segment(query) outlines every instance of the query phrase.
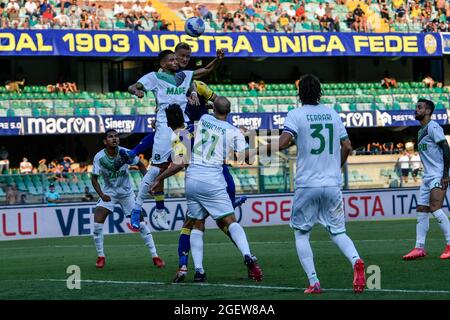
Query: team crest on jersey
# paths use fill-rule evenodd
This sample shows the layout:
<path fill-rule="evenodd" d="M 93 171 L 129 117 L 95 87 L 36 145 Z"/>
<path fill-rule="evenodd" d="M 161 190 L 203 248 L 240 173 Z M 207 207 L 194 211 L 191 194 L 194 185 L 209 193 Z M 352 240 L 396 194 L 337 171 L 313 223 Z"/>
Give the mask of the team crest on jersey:
<path fill-rule="evenodd" d="M 181 85 L 184 81 L 186 77 L 186 74 L 183 72 L 178 72 L 180 73 L 176 73 L 175 76 L 176 86 L 177 86 Z"/>

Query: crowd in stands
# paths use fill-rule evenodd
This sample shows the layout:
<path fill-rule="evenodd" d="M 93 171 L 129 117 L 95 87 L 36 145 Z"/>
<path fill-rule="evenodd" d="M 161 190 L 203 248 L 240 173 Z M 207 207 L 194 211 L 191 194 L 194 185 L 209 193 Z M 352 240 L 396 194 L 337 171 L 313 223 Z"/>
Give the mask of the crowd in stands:
<path fill-rule="evenodd" d="M 450 13 L 450 4 L 444 0 L 366 0 L 362 1 L 346 0 L 327 1 L 323 0 L 312 1 L 298 0 L 242 0 L 237 8 L 234 4 L 232 11 L 224 1 L 218 5 L 205 3 L 192 3 L 188 1 L 176 12 L 183 20 L 195 16 L 200 17 L 209 23 L 209 31 L 229 31 L 233 32 L 256 31 L 278 32 L 309 31 L 356 31 L 361 32 L 380 31 L 380 24 L 384 23 L 388 31 L 411 31 L 395 26 L 410 25 L 419 26 L 412 31 L 437 32 L 445 32 L 449 31 Z M 150 0 L 137 0 L 133 2 L 118 0 L 108 8 L 94 2 L 75 0 L 3 0 L 0 5 L 0 28 L 47 29 L 53 28 L 64 29 L 122 29 L 160 31 L 169 30 L 172 23 L 155 10 Z"/>
<path fill-rule="evenodd" d="M 166 29 L 171 24 L 160 18 L 161 17 L 152 6 L 152 1 L 145 2 L 137 1 L 132 4 L 125 4 L 119 0 L 110 8 L 106 8 L 101 4 L 87 0 L 83 1 L 73 0 L 10 0 L 0 3 L 0 28 L 5 29 L 86 29 L 92 30 L 107 29 L 123 29 L 144 30 L 144 22 L 148 30 L 158 31 Z"/>

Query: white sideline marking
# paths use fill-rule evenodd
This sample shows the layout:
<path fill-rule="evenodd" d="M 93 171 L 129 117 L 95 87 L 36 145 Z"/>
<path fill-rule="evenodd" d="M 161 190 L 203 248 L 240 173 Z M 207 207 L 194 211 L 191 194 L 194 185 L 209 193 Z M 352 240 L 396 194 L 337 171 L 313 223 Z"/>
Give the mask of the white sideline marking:
<path fill-rule="evenodd" d="M 36 246 L 10 247 L 0 247 L 0 250 L 16 250 L 25 249 L 48 248 L 92 248 L 94 245 L 49 245 L 41 246 Z M 416 241 L 416 239 L 367 239 L 353 240 L 353 242 L 387 242 L 410 241 Z M 266 241 L 262 241 L 260 242 L 248 242 L 252 245 L 260 245 L 283 244 L 288 244 L 295 243 L 292 241 Z M 105 244 L 104 247 L 136 247 L 136 244 Z M 213 246 L 222 245 L 230 242 L 225 241 L 223 242 L 217 242 L 205 243 L 205 246 Z M 313 240 L 309 243 L 331 243 L 331 240 Z M 158 244 L 158 247 L 171 247 L 178 246 L 178 243 L 171 244 Z M 442 239 L 427 238 L 427 241 L 442 241 Z"/>
<path fill-rule="evenodd" d="M 127 281 L 105 280 L 79 280 L 83 283 L 90 283 L 113 284 L 126 284 L 149 285 L 164 285 L 187 286 L 206 286 L 217 287 L 240 288 L 257 289 L 280 290 L 302 291 L 307 288 L 293 287 L 275 286 L 253 285 L 237 285 L 231 284 L 209 283 L 180 283 L 176 284 L 172 283 L 162 282 L 134 281 Z M 442 290 L 418 290 L 396 289 L 366 289 L 365 292 L 375 292 L 398 293 L 413 293 L 436 294 L 450 294 L 450 291 Z M 353 289 L 339 288 L 321 288 L 324 292 L 328 291 L 345 292 L 349 291 L 353 291 Z M 38 281 L 51 282 L 66 282 L 66 279 L 38 279 Z"/>

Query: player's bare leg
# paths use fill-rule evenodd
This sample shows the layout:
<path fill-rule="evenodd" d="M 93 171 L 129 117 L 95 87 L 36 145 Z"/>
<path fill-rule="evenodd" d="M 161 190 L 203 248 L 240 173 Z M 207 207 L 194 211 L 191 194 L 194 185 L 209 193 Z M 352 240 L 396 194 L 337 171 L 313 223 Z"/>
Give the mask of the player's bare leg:
<path fill-rule="evenodd" d="M 244 230 L 240 224 L 236 222 L 235 214 L 231 214 L 224 217 L 217 222 L 218 224 L 221 223 L 227 228 L 230 234 L 231 238 L 235 244 L 241 252 L 244 258 L 244 262 L 247 267 L 248 271 L 248 277 L 253 280 L 257 281 L 261 281 L 263 277 L 263 273 L 257 262 L 256 257 L 251 254 L 248 241 Z"/>
<path fill-rule="evenodd" d="M 103 268 L 105 264 L 104 243 L 103 229 L 104 223 L 107 217 L 111 213 L 108 209 L 101 207 L 96 207 L 94 215 L 94 227 L 93 236 L 98 257 L 97 259 L 96 266 L 98 268 Z"/>
<path fill-rule="evenodd" d="M 443 252 L 440 257 L 442 259 L 450 259 L 450 222 L 447 216 L 442 209 L 442 207 L 446 192 L 446 189 L 438 188 L 432 188 L 430 196 L 430 212 L 438 222 L 439 226 L 443 233 L 446 241 L 446 246 Z"/>
<path fill-rule="evenodd" d="M 144 241 L 144 243 L 151 253 L 153 264 L 159 268 L 164 268 L 165 264 L 164 260 L 159 257 L 157 253 L 156 246 L 149 228 L 144 220 L 144 215 L 145 214 L 141 213 L 139 228 L 140 233 L 142 238 Z"/>
<path fill-rule="evenodd" d="M 407 254 L 402 258 L 405 260 L 412 260 L 426 256 L 425 245 L 426 236 L 429 229 L 429 217 L 430 207 L 426 206 L 418 205 L 416 211 L 417 209 L 417 214 L 416 237 L 416 243 L 414 248 Z"/>

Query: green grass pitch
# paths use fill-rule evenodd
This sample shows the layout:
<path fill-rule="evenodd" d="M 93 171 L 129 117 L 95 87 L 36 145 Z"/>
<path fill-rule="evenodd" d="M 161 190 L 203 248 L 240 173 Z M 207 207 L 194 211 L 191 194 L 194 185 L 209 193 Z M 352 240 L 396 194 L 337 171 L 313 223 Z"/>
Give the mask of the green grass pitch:
<path fill-rule="evenodd" d="M 416 221 L 410 220 L 377 222 L 353 222 L 347 224 L 348 233 L 368 266 L 379 265 L 381 272 L 381 290 L 366 290 L 362 295 L 355 295 L 352 290 L 353 272 L 349 263 L 330 240 L 325 230 L 319 226 L 314 229 L 311 238 L 317 271 L 324 291 L 322 295 L 307 296 L 302 293 L 308 282 L 296 254 L 293 231 L 287 226 L 280 226 L 245 228 L 253 252 L 258 258 L 264 273 L 264 280 L 258 284 L 248 279 L 241 255 L 225 235 L 217 229 L 207 230 L 204 237 L 205 245 L 204 263 L 208 278 L 208 285 L 193 284 L 193 273 L 191 269 L 185 284 L 171 284 L 172 278 L 177 268 L 177 254 L 178 232 L 161 232 L 153 234 L 160 255 L 166 262 L 166 269 L 157 269 L 151 262 L 150 255 L 143 243 L 139 234 L 105 236 L 105 252 L 108 260 L 103 270 L 95 269 L 96 252 L 91 237 L 78 237 L 54 239 L 42 239 L 0 242 L 0 299 L 185 299 L 189 300 L 214 299 L 439 299 L 450 299 L 450 260 L 440 260 L 439 256 L 444 249 L 445 241 L 436 221 L 432 220 L 427 242 L 428 256 L 419 260 L 406 262 L 400 258 L 414 246 Z M 81 290 L 68 290 L 66 284 L 67 275 L 66 270 L 69 265 L 78 265 L 81 270 Z"/>

